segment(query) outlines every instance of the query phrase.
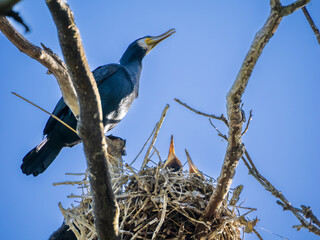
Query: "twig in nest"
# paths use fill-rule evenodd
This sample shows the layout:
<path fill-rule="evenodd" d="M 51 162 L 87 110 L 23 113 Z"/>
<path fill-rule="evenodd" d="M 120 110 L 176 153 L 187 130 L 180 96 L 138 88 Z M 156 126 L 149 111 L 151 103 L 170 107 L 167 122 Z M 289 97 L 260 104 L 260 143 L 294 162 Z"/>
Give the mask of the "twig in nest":
<path fill-rule="evenodd" d="M 152 132 L 141 149 L 137 155 L 130 164 L 131 165 L 135 162 L 142 152 L 153 135 L 158 126 L 159 123 L 156 123 L 155 127 L 153 128 Z"/>
<path fill-rule="evenodd" d="M 207 117 L 223 121 L 226 125 L 227 126 L 229 126 L 227 119 L 225 118 L 223 114 L 222 113 L 220 117 L 215 115 L 211 114 L 204 113 L 193 108 L 179 100 L 180 99 L 175 98 L 174 100 L 183 106 L 197 114 Z"/>
<path fill-rule="evenodd" d="M 63 182 L 53 183 L 53 186 L 64 185 L 73 185 L 71 186 L 76 185 L 89 184 L 89 181 L 67 181 Z"/>
<path fill-rule="evenodd" d="M 164 120 L 168 110 L 170 106 L 167 104 L 164 109 L 162 113 L 161 117 L 159 121 L 156 129 L 151 142 L 144 159 L 143 163 L 141 167 L 141 170 L 145 167 L 148 162 L 149 156 L 155 142 L 157 138 L 159 132 Z"/>
<path fill-rule="evenodd" d="M 168 199 L 166 191 L 164 194 L 163 201 L 163 206 L 161 215 L 160 220 L 152 236 L 151 240 L 155 239 L 165 219 L 166 213 Z"/>
<path fill-rule="evenodd" d="M 64 218 L 67 222 L 69 219 L 69 215 L 68 215 L 66 210 L 63 208 L 61 203 L 59 201 L 58 205 L 61 212 L 64 217 Z M 76 236 L 77 239 L 83 239 L 79 233 L 78 228 L 77 230 L 73 224 L 69 224 L 71 225 L 68 225 L 73 232 Z"/>
<path fill-rule="evenodd" d="M 142 185 L 144 189 L 150 196 L 150 192 L 148 188 L 144 183 L 142 180 L 141 182 L 141 180 L 137 174 L 132 168 L 130 165 L 126 164 L 125 163 L 125 167 L 129 169 L 133 174 L 137 180 L 141 185 L 141 187 Z"/>
<path fill-rule="evenodd" d="M 84 176 L 82 175 L 87 176 L 87 173 L 65 173 L 65 175 L 79 176 Z"/>
<path fill-rule="evenodd" d="M 158 157 L 160 162 L 162 162 L 161 155 L 160 157 L 160 152 L 158 150 L 154 145 L 153 148 L 156 153 Z"/>

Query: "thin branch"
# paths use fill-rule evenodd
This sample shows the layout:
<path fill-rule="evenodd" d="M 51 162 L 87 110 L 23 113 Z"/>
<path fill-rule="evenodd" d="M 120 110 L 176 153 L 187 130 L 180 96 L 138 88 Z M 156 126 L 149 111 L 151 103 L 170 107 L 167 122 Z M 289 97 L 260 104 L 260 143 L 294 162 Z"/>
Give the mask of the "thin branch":
<path fill-rule="evenodd" d="M 49 70 L 55 77 L 58 82 L 61 91 L 65 102 L 71 110 L 75 116 L 79 116 L 79 106 L 77 101 L 77 97 L 70 77 L 67 69 L 65 65 L 62 60 L 48 48 L 43 45 L 44 49 L 34 45 L 22 36 L 9 22 L 5 17 L 0 16 L 0 30 L 19 50 L 37 61 Z"/>
<path fill-rule="evenodd" d="M 265 178 L 260 174 L 253 162 L 247 150 L 245 150 L 245 158 L 243 155 L 242 158 L 249 171 L 249 174 L 253 176 L 264 188 L 277 198 L 281 200 L 276 202 L 283 207 L 283 210 L 288 210 L 292 212 L 296 217 L 300 221 L 301 225 L 293 227 L 299 228 L 305 228 L 317 235 L 320 235 L 320 223 L 309 207 L 301 206 L 303 210 L 293 207 L 291 204 L 282 193 L 282 192 L 278 190 Z M 311 223 L 307 222 L 308 217 L 311 221 Z"/>
<path fill-rule="evenodd" d="M 307 20 L 315 35 L 317 39 L 319 44 L 320 44 L 320 34 L 319 30 L 315 24 L 308 11 L 305 6 L 301 8 L 303 9 L 302 10 L 304 14 L 307 19 Z"/>
<path fill-rule="evenodd" d="M 131 171 L 137 180 L 141 185 L 141 187 L 142 185 L 145 191 L 146 191 L 148 195 L 152 195 L 151 194 L 148 188 L 144 182 L 142 181 L 141 180 L 138 175 L 130 165 L 126 164 L 124 166 Z"/>
<path fill-rule="evenodd" d="M 209 119 L 210 124 L 213 126 L 218 133 L 218 137 L 219 136 L 223 138 L 227 141 L 228 141 L 228 139 L 226 135 L 221 133 L 217 127 L 212 123 L 211 119 Z"/>
<path fill-rule="evenodd" d="M 320 234 L 320 222 L 316 216 L 313 213 L 310 207 L 301 206 L 302 209 L 295 208 L 291 204 L 284 196 L 281 191 L 278 191 L 266 178 L 261 175 L 252 160 L 247 150 L 245 150 L 244 154 L 241 158 L 248 169 L 249 170 L 249 174 L 253 176 L 266 190 L 272 193 L 276 197 L 282 201 L 277 201 L 278 204 L 283 207 L 283 210 L 290 210 L 296 217 L 300 221 L 301 225 L 293 226 L 298 229 L 305 228 L 319 236 Z M 222 137 L 223 139 L 227 140 L 226 136 L 221 133 L 218 128 L 213 125 L 211 121 L 210 122 L 215 129 L 218 133 L 218 136 Z M 304 217 L 311 220 L 315 225 L 308 223 Z"/>
<path fill-rule="evenodd" d="M 303 7 L 311 1 L 309 0 L 298 0 L 293 3 L 289 5 L 281 7 L 281 16 L 286 16 L 291 14 L 297 10 L 298 10 Z"/>
<path fill-rule="evenodd" d="M 161 127 L 166 116 L 168 110 L 170 106 L 167 104 L 164 109 L 161 115 L 161 117 L 158 123 L 157 122 L 157 127 L 153 136 L 152 140 L 148 149 L 145 156 L 143 163 L 141 167 L 141 170 L 145 167 L 149 160 L 149 156 L 154 144 L 156 140 Z"/>
<path fill-rule="evenodd" d="M 11 92 L 11 93 L 27 102 L 41 110 L 49 115 L 53 118 L 55 119 L 68 128 L 72 131 L 77 134 L 77 131 L 71 127 L 59 118 L 53 114 L 52 114 L 39 106 L 23 97 L 18 94 L 14 92 Z"/>
<path fill-rule="evenodd" d="M 207 117 L 223 121 L 226 125 L 227 126 L 228 126 L 228 122 L 226 118 L 225 118 L 223 114 L 222 113 L 220 117 L 219 117 L 215 115 L 204 113 L 197 110 L 191 107 L 185 103 L 184 103 L 178 99 L 176 97 L 174 100 L 183 106 L 197 114 Z"/>
<path fill-rule="evenodd" d="M 312 223 L 316 224 L 320 229 L 320 221 L 318 219 L 313 213 L 310 207 L 307 207 L 303 205 L 301 205 L 301 207 L 303 211 L 303 213 L 305 217 L 310 219 L 312 222 Z"/>
<path fill-rule="evenodd" d="M 157 122 L 155 126 L 152 131 L 152 132 L 146 141 L 142 148 L 137 155 L 132 161 L 130 164 L 130 166 L 135 162 L 142 152 L 146 146 L 153 135 L 158 126 L 158 124 Z"/>
<path fill-rule="evenodd" d="M 73 14 L 66 3 L 61 0 L 45 0 L 51 13 L 56 26 L 62 51 L 77 94 L 80 108 L 80 118 L 78 122 L 78 129 L 79 135 L 83 142 L 89 172 L 89 176 L 91 191 L 93 198 L 93 208 L 95 219 L 95 225 L 99 240 L 113 240 L 118 239 L 118 218 L 119 210 L 112 189 L 111 181 L 107 161 L 107 155 L 106 140 L 103 131 L 101 101 L 97 86 L 94 78 L 88 66 L 79 31 L 75 24 Z"/>
<path fill-rule="evenodd" d="M 313 213 L 310 207 L 307 207 L 301 204 L 301 209 L 293 207 L 289 201 L 285 197 L 282 192 L 278 190 L 264 177 L 260 174 L 249 154 L 247 150 L 245 150 L 244 155 L 241 156 L 241 158 L 248 169 L 249 170 L 249 174 L 253 176 L 263 187 L 273 195 L 280 200 L 277 201 L 278 204 L 283 207 L 283 210 L 290 210 L 296 217 L 300 221 L 301 225 L 293 226 L 299 230 L 301 228 L 306 228 L 317 235 L 320 235 L 320 222 L 316 216 Z M 218 128 L 213 125 L 209 118 L 210 123 L 215 129 L 218 133 L 218 135 L 227 141 L 226 136 L 221 133 Z M 312 222 L 308 223 L 306 219 L 310 219 Z M 312 223 L 316 225 L 310 224 Z"/>
<path fill-rule="evenodd" d="M 263 240 L 263 239 L 256 229 L 254 227 L 252 230 L 256 235 L 259 239 L 259 240 Z"/>
<path fill-rule="evenodd" d="M 251 122 L 252 118 L 252 110 L 250 110 L 250 113 L 248 121 L 245 129 L 242 133 L 241 135 L 243 136 L 248 130 L 250 122 Z"/>

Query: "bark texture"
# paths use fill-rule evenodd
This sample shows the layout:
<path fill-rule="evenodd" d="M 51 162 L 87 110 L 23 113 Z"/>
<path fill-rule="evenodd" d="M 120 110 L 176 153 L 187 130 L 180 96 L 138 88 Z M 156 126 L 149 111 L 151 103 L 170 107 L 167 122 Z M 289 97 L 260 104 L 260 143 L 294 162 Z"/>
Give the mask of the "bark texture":
<path fill-rule="evenodd" d="M 49 8 L 57 28 L 60 43 L 66 64 L 76 91 L 80 108 L 80 116 L 78 126 L 78 133 L 83 142 L 89 172 L 90 184 L 94 203 L 93 208 L 94 212 L 96 229 L 100 240 L 109 240 L 118 239 L 118 209 L 112 189 L 110 176 L 107 161 L 107 150 L 105 137 L 103 133 L 102 112 L 100 97 L 96 83 L 87 63 L 79 32 L 74 21 L 73 15 L 68 6 L 64 1 L 58 0 L 46 0 L 47 4 Z"/>
<path fill-rule="evenodd" d="M 309 2 L 309 0 L 299 0 L 287 6 L 283 7 L 279 0 L 270 0 L 271 11 L 264 25 L 255 36 L 239 72 L 227 96 L 227 109 L 229 124 L 228 144 L 224 161 L 217 183 L 217 186 L 206 208 L 203 219 L 212 221 L 218 215 L 220 207 L 228 192 L 231 186 L 232 181 L 235 174 L 235 170 L 238 164 L 240 158 L 244 152 L 244 147 L 241 141 L 243 118 L 241 110 L 241 99 L 253 70 L 264 48 L 277 29 L 283 17 L 294 12 L 295 10 L 299 9 Z"/>

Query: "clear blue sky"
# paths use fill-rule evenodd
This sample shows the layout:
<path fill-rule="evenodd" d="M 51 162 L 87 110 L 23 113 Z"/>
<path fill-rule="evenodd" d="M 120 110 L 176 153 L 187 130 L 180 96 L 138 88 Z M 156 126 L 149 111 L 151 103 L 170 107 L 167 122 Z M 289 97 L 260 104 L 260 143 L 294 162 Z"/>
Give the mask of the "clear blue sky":
<path fill-rule="evenodd" d="M 269 1 L 238 0 L 226 1 L 191 1 L 187 0 L 137 1 L 102 1 L 69 1 L 79 27 L 90 66 L 92 70 L 101 65 L 117 62 L 129 44 L 137 38 L 147 35 L 157 35 L 171 28 L 177 28 L 177 33 L 157 46 L 144 60 L 139 97 L 121 123 L 109 133 L 127 139 L 127 155 L 124 159 L 129 162 L 136 156 L 158 120 L 162 110 L 168 102 L 171 106 L 156 144 L 164 160 L 167 155 L 171 133 L 175 138 L 176 153 L 182 161 L 186 161 L 184 149 L 188 149 L 198 168 L 214 178 L 218 176 L 225 153 L 226 143 L 220 139 L 206 118 L 194 114 L 172 101 L 176 97 L 205 112 L 216 114 L 226 113 L 226 95 L 232 84 L 255 34 L 263 24 L 269 14 Z M 312 206 L 314 213 L 320 216 L 319 192 L 320 120 L 319 95 L 320 85 L 320 47 L 302 12 L 299 11 L 283 19 L 275 35 L 267 45 L 253 72 L 243 98 L 246 115 L 252 108 L 254 116 L 248 133 L 244 136 L 243 141 L 261 173 L 275 185 L 296 206 L 303 204 Z M 65 197 L 78 192 L 77 188 L 64 186 L 53 187 L 51 183 L 71 179 L 64 172 L 85 172 L 86 164 L 81 144 L 71 149 L 64 149 L 45 173 L 35 178 L 21 174 L 20 167 L 23 156 L 41 141 L 43 128 L 47 120 L 47 115 L 9 93 L 15 91 L 51 112 L 61 95 L 55 79 L 46 73 L 46 69 L 17 50 L 4 36 L 0 33 L 0 69 L 1 77 L 0 100 L 1 124 L 0 165 L 2 182 L 0 187 L 1 197 L 0 235 L 2 239 L 44 240 L 48 238 L 52 231 L 59 227 L 63 218 L 58 208 L 59 200 L 66 208 L 73 202 Z M 275 203 L 276 199 L 267 192 L 251 177 L 241 161 L 232 186 L 243 184 L 244 188 L 240 201 L 245 201 L 243 205 L 259 209 L 249 216 L 260 218 L 257 229 L 265 239 L 281 239 L 268 231 L 290 239 L 317 239 L 305 230 L 298 232 L 290 227 L 299 223 L 290 212 L 285 212 Z M 44 1 L 23 1 L 16 7 L 33 31 L 24 36 L 37 46 L 42 42 L 61 56 L 55 27 Z M 320 1 L 311 1 L 308 8 L 316 23 L 320 26 Z M 225 134 L 227 130 L 221 123 L 215 123 Z M 257 239 L 249 235 L 245 239 Z M 22 26 L 16 27 L 23 32 Z M 141 158 L 135 165 L 141 164 Z"/>

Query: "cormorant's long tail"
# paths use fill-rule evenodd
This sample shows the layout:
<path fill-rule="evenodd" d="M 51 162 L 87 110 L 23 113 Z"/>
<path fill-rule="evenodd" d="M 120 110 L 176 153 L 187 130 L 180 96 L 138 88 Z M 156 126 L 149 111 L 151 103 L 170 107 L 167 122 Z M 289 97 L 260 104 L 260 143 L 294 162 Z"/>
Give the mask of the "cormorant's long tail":
<path fill-rule="evenodd" d="M 22 172 L 27 175 L 33 174 L 33 176 L 37 176 L 38 174 L 43 173 L 54 160 L 57 156 L 63 147 L 63 143 L 56 141 L 56 139 L 47 137 L 37 146 L 33 149 L 23 158 L 23 162 L 21 166 Z"/>

